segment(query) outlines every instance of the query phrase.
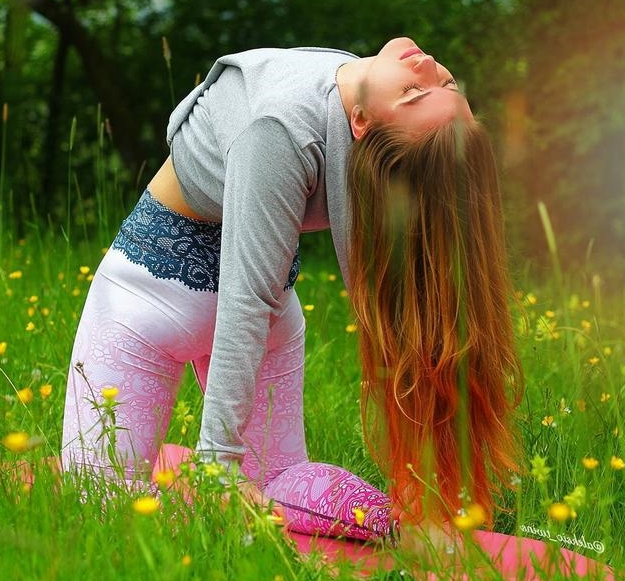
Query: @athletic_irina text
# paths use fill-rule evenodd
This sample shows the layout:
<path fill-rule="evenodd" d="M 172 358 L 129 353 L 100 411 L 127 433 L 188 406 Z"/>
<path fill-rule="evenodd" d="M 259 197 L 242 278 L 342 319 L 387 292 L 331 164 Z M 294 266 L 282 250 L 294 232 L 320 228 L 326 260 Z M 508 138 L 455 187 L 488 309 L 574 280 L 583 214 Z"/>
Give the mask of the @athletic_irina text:
<path fill-rule="evenodd" d="M 569 549 L 582 548 L 588 549 L 594 551 L 598 554 L 603 553 L 605 549 L 604 544 L 600 541 L 587 541 L 584 535 L 577 537 L 574 533 L 573 535 L 559 534 L 552 537 L 550 531 L 538 528 L 531 525 L 524 524 L 519 527 L 522 532 L 540 537 L 544 540 L 548 540 L 553 542 L 557 542 Z"/>

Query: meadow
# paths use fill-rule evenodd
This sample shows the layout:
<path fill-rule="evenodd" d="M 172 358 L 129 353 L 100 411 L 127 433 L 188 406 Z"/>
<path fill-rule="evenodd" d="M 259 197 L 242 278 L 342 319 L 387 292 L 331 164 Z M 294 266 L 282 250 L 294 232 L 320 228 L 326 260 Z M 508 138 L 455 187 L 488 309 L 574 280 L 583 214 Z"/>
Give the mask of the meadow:
<path fill-rule="evenodd" d="M 59 454 L 66 373 L 74 332 L 91 279 L 115 228 L 115 219 L 100 221 L 95 233 L 82 224 L 44 225 L 34 217 L 21 240 L 8 231 L 0 232 L 0 441 L 0 580 L 69 579 L 164 579 L 257 580 L 352 579 L 357 574 L 351 562 L 328 565 L 319 554 L 300 559 L 276 522 L 233 492 L 228 505 L 221 501 L 225 485 L 208 472 L 187 474 L 199 492 L 192 506 L 181 501 L 175 492 L 167 491 L 165 475 L 159 504 L 120 489 L 103 495 L 100 488 L 59 478 L 40 459 Z M 599 276 L 561 274 L 555 260 L 553 272 L 540 280 L 520 268 L 514 277 L 518 303 L 514 310 L 519 348 L 526 378 L 526 392 L 517 419 L 525 450 L 524 473 L 510 475 L 516 490 L 505 493 L 494 530 L 534 538 L 562 535 L 560 545 L 623 570 L 625 566 L 625 428 L 623 403 L 625 394 L 625 297 L 616 291 L 605 297 Z M 308 448 L 311 459 L 340 464 L 384 489 L 386 483 L 369 456 L 362 436 L 359 403 L 358 333 L 327 235 L 316 234 L 304 243 L 302 272 L 296 287 L 307 319 L 305 410 Z M 185 375 L 166 441 L 194 447 L 199 427 L 201 397 L 190 372 Z M 371 574 L 374 579 L 410 579 L 405 555 L 389 547 L 398 564 L 395 571 Z M 34 484 L 16 476 L 25 461 L 35 466 Z M 583 539 L 585 546 L 575 546 L 573 539 Z M 468 569 L 469 578 L 484 578 Z"/>

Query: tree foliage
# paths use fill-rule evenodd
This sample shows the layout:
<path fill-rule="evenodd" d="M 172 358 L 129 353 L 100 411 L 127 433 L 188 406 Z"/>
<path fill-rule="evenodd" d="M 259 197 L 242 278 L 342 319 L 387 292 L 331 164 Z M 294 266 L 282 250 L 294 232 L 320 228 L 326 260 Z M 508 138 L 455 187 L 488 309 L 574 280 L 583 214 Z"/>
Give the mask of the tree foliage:
<path fill-rule="evenodd" d="M 8 103 L 6 175 L 2 196 L 5 208 L 11 203 L 18 226 L 30 214 L 31 196 L 40 216 L 63 217 L 68 197 L 82 196 L 86 204 L 95 194 L 128 206 L 166 156 L 165 127 L 172 108 L 207 72 L 218 56 L 257 47 L 328 46 L 342 48 L 363 56 L 375 53 L 390 37 L 408 35 L 449 67 L 464 84 L 472 106 L 488 124 L 501 157 L 511 218 L 510 233 L 528 255 L 545 253 L 535 207 L 539 199 L 546 202 L 569 257 L 580 256 L 591 238 L 602 248 L 625 244 L 625 211 L 621 206 L 624 165 L 617 159 L 624 144 L 623 79 L 623 2 L 599 0 L 590 11 L 585 0 L 555 0 L 547 6 L 539 0 L 329 0 L 318 3 L 302 0 L 8 0 L 0 9 L 0 101 Z M 76 121 L 70 168 L 69 136 L 74 117 Z"/>

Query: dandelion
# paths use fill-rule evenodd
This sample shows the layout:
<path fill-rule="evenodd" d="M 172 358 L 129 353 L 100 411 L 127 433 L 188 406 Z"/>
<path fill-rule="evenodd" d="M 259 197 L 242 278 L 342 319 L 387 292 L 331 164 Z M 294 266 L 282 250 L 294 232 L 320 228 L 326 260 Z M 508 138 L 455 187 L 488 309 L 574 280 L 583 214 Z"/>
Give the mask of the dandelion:
<path fill-rule="evenodd" d="M 585 469 L 589 470 L 593 470 L 597 468 L 599 464 L 599 462 L 596 458 L 592 457 L 586 457 L 582 459 L 582 463 Z"/>
<path fill-rule="evenodd" d="M 203 466 L 204 473 L 209 477 L 218 477 L 223 473 L 224 469 L 222 465 L 215 462 L 209 463 Z"/>
<path fill-rule="evenodd" d="M 613 470 L 623 470 L 625 467 L 625 461 L 621 458 L 613 455 L 610 461 L 610 465 Z"/>
<path fill-rule="evenodd" d="M 586 320 L 582 320 L 580 323 L 581 326 L 584 331 L 588 332 L 590 331 L 592 326 L 591 322 L 590 322 Z"/>
<path fill-rule="evenodd" d="M 159 471 L 155 474 L 154 479 L 155 483 L 163 488 L 167 488 L 171 486 L 175 479 L 175 475 L 174 471 L 170 469 Z"/>
<path fill-rule="evenodd" d="M 348 297 L 348 293 L 346 289 L 342 289 L 339 294 L 341 298 L 344 298 Z"/>
<path fill-rule="evenodd" d="M 119 389 L 114 386 L 107 386 L 101 389 L 101 394 L 104 399 L 108 402 L 113 402 L 119 393 Z"/>
<path fill-rule="evenodd" d="M 315 307 L 311 304 L 306 304 L 308 305 L 304 305 L 303 309 L 305 310 L 303 311 L 309 312 L 313 311 Z"/>
<path fill-rule="evenodd" d="M 457 529 L 461 531 L 470 531 L 484 524 L 486 518 L 486 514 L 482 506 L 474 503 L 470 505 L 465 509 L 460 510 L 457 516 L 454 517 L 453 522 Z"/>
<path fill-rule="evenodd" d="M 8 345 L 6 341 L 2 341 L 4 342 L 0 342 L 0 356 L 2 356 L 6 353 Z"/>
<path fill-rule="evenodd" d="M 337 278 L 336 274 L 329 274 L 328 277 L 328 281 L 333 282 L 337 280 Z"/>
<path fill-rule="evenodd" d="M 531 305 L 535 305 L 537 302 L 537 297 L 532 293 L 528 293 L 525 298 L 527 304 Z"/>
<path fill-rule="evenodd" d="M 611 355 L 612 353 L 612 348 L 608 346 L 605 346 L 603 349 L 603 353 L 606 357 Z"/>
<path fill-rule="evenodd" d="M 34 330 L 35 328 L 35 326 L 33 322 L 31 321 L 29 321 L 25 329 L 28 332 L 30 332 Z"/>
<path fill-rule="evenodd" d="M 546 416 L 541 420 L 542 425 L 546 426 L 550 426 L 555 425 L 554 422 L 554 417 L 552 416 Z"/>
<path fill-rule="evenodd" d="M 29 448 L 29 436 L 24 432 L 13 432 L 8 434 L 2 439 L 2 443 L 6 448 L 12 452 L 17 453 L 21 453 L 27 451 Z"/>
<path fill-rule="evenodd" d="M 589 300 L 585 300 L 581 302 L 582 306 L 582 307 L 586 309 L 590 307 L 590 302 Z"/>
<path fill-rule="evenodd" d="M 181 562 L 181 564 L 186 567 L 190 566 L 192 562 L 192 559 L 190 555 L 186 554 L 182 557 Z"/>
<path fill-rule="evenodd" d="M 47 317 L 48 317 L 50 313 L 50 309 L 46 307 L 45 307 L 40 310 L 42 316 Z"/>
<path fill-rule="evenodd" d="M 138 499 L 133 502 L 132 507 L 135 512 L 139 514 L 146 515 L 150 515 L 154 513 L 160 509 L 161 505 L 160 501 L 156 498 L 151 496 L 146 496 Z"/>
<path fill-rule="evenodd" d="M 90 282 L 93 280 L 94 276 L 93 274 L 89 274 L 86 278 L 87 281 Z"/>
<path fill-rule="evenodd" d="M 20 270 L 16 270 L 18 271 L 14 271 L 8 274 L 8 278 L 12 280 L 21 279 L 23 275 L 23 272 Z"/>
<path fill-rule="evenodd" d="M 33 308 L 32 306 L 27 309 L 27 315 L 32 318 L 36 312 L 34 306 Z"/>
<path fill-rule="evenodd" d="M 72 291 L 72 296 L 77 297 L 80 295 L 80 289 L 78 288 L 74 288 Z"/>
<path fill-rule="evenodd" d="M 540 457 L 539 455 L 535 455 L 535 456 L 530 462 L 532 466 L 531 473 L 536 479 L 539 483 L 543 483 L 548 479 L 551 468 L 546 465 L 546 458 Z"/>
<path fill-rule="evenodd" d="M 547 310 L 546 312 L 545 310 L 545 317 L 550 318 L 554 318 L 556 315 L 555 311 L 551 310 Z"/>
<path fill-rule="evenodd" d="M 593 366 L 599 363 L 600 359 L 598 357 L 594 356 L 588 360 L 588 363 Z"/>
<path fill-rule="evenodd" d="M 85 275 L 89 274 L 90 270 L 91 270 L 89 266 L 80 266 L 79 270 L 81 274 Z"/>
<path fill-rule="evenodd" d="M 352 323 L 353 324 L 349 324 L 345 327 L 345 331 L 348 333 L 353 333 L 357 331 L 357 325 Z"/>
<path fill-rule="evenodd" d="M 548 509 L 548 514 L 551 519 L 559 522 L 563 522 L 571 518 L 572 515 L 570 507 L 566 504 L 561 502 L 555 502 L 550 505 Z"/>
<path fill-rule="evenodd" d="M 52 391 L 52 385 L 50 384 L 44 384 L 39 388 L 39 392 L 43 400 L 47 398 L 51 395 Z"/>
<path fill-rule="evenodd" d="M 363 526 L 366 514 L 366 510 L 362 507 L 356 507 L 352 509 L 352 512 L 356 522 L 359 526 Z"/>
<path fill-rule="evenodd" d="M 23 404 L 28 404 L 32 402 L 34 395 L 32 389 L 29 387 L 27 387 L 17 391 L 17 397 L 19 401 Z"/>
<path fill-rule="evenodd" d="M 27 300 L 32 304 L 37 303 L 39 299 L 37 295 L 33 295 Z"/>
<path fill-rule="evenodd" d="M 611 394 L 606 392 L 602 392 L 600 397 L 600 401 L 604 403 L 608 401 L 611 397 Z"/>

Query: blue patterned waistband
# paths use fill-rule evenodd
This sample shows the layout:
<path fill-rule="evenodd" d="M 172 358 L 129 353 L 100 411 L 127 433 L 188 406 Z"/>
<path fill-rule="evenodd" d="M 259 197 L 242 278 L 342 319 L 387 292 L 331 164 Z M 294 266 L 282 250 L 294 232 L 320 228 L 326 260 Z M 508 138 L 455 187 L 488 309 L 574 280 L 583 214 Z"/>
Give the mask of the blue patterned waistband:
<path fill-rule="evenodd" d="M 145 266 L 153 276 L 157 278 L 178 280 L 193 290 L 218 292 L 221 236 L 222 227 L 220 223 L 198 221 L 179 214 L 163 205 L 146 190 L 129 216 L 123 221 L 120 230 L 111 247 L 120 251 L 133 263 Z M 298 253 L 296 253 L 284 290 L 293 287 L 299 273 L 300 262 Z"/>

